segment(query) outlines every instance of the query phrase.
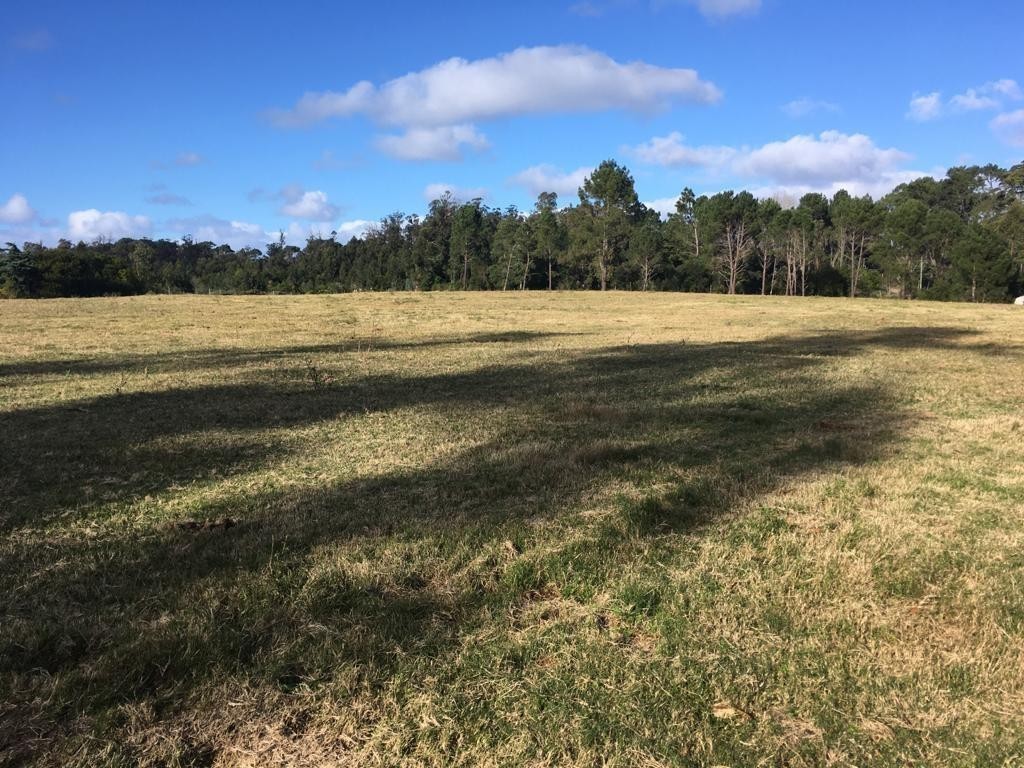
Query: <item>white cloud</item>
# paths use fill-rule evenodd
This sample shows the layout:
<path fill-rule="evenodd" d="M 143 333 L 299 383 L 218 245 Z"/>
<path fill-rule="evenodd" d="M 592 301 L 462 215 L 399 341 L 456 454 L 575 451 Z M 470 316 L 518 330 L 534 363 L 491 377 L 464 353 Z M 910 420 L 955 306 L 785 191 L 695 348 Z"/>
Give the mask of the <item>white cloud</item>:
<path fill-rule="evenodd" d="M 619 63 L 602 53 L 578 46 L 542 46 L 515 50 L 495 57 L 470 61 L 459 58 L 448 59 L 427 69 L 396 78 L 378 87 L 364 81 L 343 92 L 306 93 L 293 109 L 275 113 L 280 124 L 306 124 L 332 117 L 366 114 L 382 123 L 406 126 L 444 126 L 532 113 L 582 112 L 621 109 L 648 112 L 677 103 L 715 103 L 721 96 L 714 84 L 701 80 L 693 69 L 665 68 L 641 62 Z"/>
<path fill-rule="evenodd" d="M 344 243 L 351 239 L 364 236 L 376 223 L 365 220 L 353 220 L 351 221 L 341 222 L 336 230 L 338 234 L 338 240 Z"/>
<path fill-rule="evenodd" d="M 990 92 L 999 94 L 1011 100 L 1019 100 L 1024 99 L 1024 92 L 1016 81 L 1009 79 L 1003 79 L 986 84 Z"/>
<path fill-rule="evenodd" d="M 803 195 L 811 192 L 822 193 L 830 197 L 840 190 L 845 190 L 855 196 L 869 195 L 875 199 L 879 199 L 893 190 L 896 186 L 923 177 L 941 178 L 946 172 L 942 169 L 934 169 L 930 171 L 902 170 L 884 172 L 876 179 L 856 179 L 836 180 L 814 184 L 781 184 L 758 186 L 750 190 L 755 197 L 775 199 L 784 206 L 795 205 Z"/>
<path fill-rule="evenodd" d="M 961 111 L 972 111 L 986 109 L 993 109 L 998 107 L 1000 102 L 994 98 L 990 96 L 983 95 L 973 88 L 970 88 L 965 93 L 954 95 L 950 100 L 950 106 Z"/>
<path fill-rule="evenodd" d="M 912 120 L 919 122 L 923 122 L 933 120 L 940 116 L 942 109 L 942 100 L 940 92 L 933 92 L 928 94 L 919 96 L 915 95 L 910 102 L 907 117 Z"/>
<path fill-rule="evenodd" d="M 670 214 L 676 213 L 676 203 L 679 197 L 669 197 L 651 200 L 643 203 L 647 208 L 657 211 L 663 219 Z"/>
<path fill-rule="evenodd" d="M 0 205 L 0 222 L 8 224 L 23 224 L 28 222 L 35 218 L 35 212 L 30 206 L 26 197 L 20 194 L 14 194 L 2 205 Z"/>
<path fill-rule="evenodd" d="M 930 173 L 902 168 L 909 155 L 895 148 L 880 148 L 865 134 L 845 134 L 838 131 L 826 131 L 816 135 L 797 135 L 783 141 L 770 142 L 759 147 L 689 147 L 678 132 L 654 139 L 631 150 L 641 161 L 664 166 L 697 166 L 759 184 L 754 189 L 760 196 L 799 195 L 812 191 L 831 193 L 843 188 L 855 194 L 882 195 L 899 184 Z"/>
<path fill-rule="evenodd" d="M 125 237 L 138 237 L 148 234 L 151 229 L 151 221 L 146 216 L 134 216 L 118 211 L 103 212 L 95 209 L 71 212 L 68 216 L 68 226 L 67 233 L 70 240 L 94 241 L 101 238 L 115 240 Z"/>
<path fill-rule="evenodd" d="M 479 151 L 487 148 L 489 144 L 485 136 L 476 130 L 472 124 L 446 126 L 409 128 L 403 134 L 379 136 L 375 144 L 380 150 L 393 157 L 403 160 L 447 160 L 452 161 L 461 159 L 463 146 Z"/>
<path fill-rule="evenodd" d="M 990 124 L 993 131 L 1003 142 L 1016 147 L 1024 147 L 1024 108 L 1015 111 L 1001 114 L 995 117 Z"/>
<path fill-rule="evenodd" d="M 953 112 L 966 112 L 1001 108 L 1005 102 L 1024 99 L 1024 92 L 1015 80 L 1005 78 L 967 89 L 962 93 L 952 96 L 947 104 L 943 104 L 940 91 L 921 96 L 916 95 L 911 100 L 907 118 L 921 122 L 934 120 L 943 114 L 947 109 Z"/>
<path fill-rule="evenodd" d="M 295 187 L 287 187 L 281 192 L 286 202 L 280 207 L 280 212 L 287 216 L 321 222 L 330 221 L 336 218 L 340 212 L 339 207 L 330 203 L 326 194 L 319 190 L 304 191 Z"/>
<path fill-rule="evenodd" d="M 164 228 L 176 237 L 190 236 L 197 242 L 209 241 L 218 244 L 226 244 L 237 250 L 242 248 L 253 247 L 262 248 L 266 241 L 262 226 L 238 220 L 225 220 L 209 215 L 171 219 L 165 223 Z"/>
<path fill-rule="evenodd" d="M 844 134 L 837 131 L 824 131 L 817 137 L 810 135 L 797 135 L 783 142 L 773 142 L 751 151 L 743 152 L 733 163 L 734 170 L 744 176 L 770 178 L 786 183 L 802 183 L 819 184 L 834 180 L 873 180 L 892 170 L 909 158 L 907 154 L 894 148 L 884 149 L 878 147 L 864 134 Z"/>
<path fill-rule="evenodd" d="M 585 179 L 593 171 L 593 167 L 581 167 L 569 172 L 565 173 L 550 165 L 542 164 L 527 168 L 509 179 L 510 183 L 523 187 L 535 196 L 543 192 L 552 192 L 561 196 L 568 196 L 575 195 Z"/>
<path fill-rule="evenodd" d="M 839 105 L 826 101 L 806 98 L 802 98 L 788 102 L 782 106 L 783 112 L 792 118 L 796 119 L 809 116 L 818 113 L 836 113 L 840 111 Z"/>
<path fill-rule="evenodd" d="M 873 180 L 896 168 L 908 159 L 908 155 L 900 150 L 879 148 L 864 134 L 846 134 L 836 131 L 825 131 L 818 135 L 796 135 L 784 141 L 772 142 L 757 148 L 736 148 L 725 146 L 687 146 L 680 133 L 674 132 L 664 137 L 657 137 L 628 151 L 645 163 L 666 166 L 695 166 L 730 172 L 743 177 L 770 179 L 780 183 L 805 184 L 820 184 L 833 180 Z"/>
<path fill-rule="evenodd" d="M 444 183 L 431 183 L 426 186 L 423 192 L 424 199 L 428 202 L 441 198 L 446 192 L 450 194 L 456 202 L 464 203 L 477 198 L 485 198 L 489 192 L 484 188 L 466 188 Z"/>
<path fill-rule="evenodd" d="M 345 243 L 355 237 L 361 237 L 375 226 L 375 222 L 364 220 L 354 220 L 339 223 L 336 227 L 329 224 L 315 223 L 290 222 L 286 228 L 277 230 L 267 230 L 262 233 L 267 242 L 277 241 L 283 231 L 286 243 L 293 245 L 302 246 L 311 237 L 328 238 L 332 231 L 336 233 L 338 242 Z"/>
<path fill-rule="evenodd" d="M 663 137 L 655 137 L 645 143 L 625 150 L 645 163 L 666 166 L 720 166 L 726 163 L 737 154 L 737 150 L 726 146 L 705 146 L 693 147 L 685 145 L 683 135 L 677 131 Z"/>
<path fill-rule="evenodd" d="M 950 106 L 959 111 L 970 111 L 1000 108 L 1005 101 L 1015 101 L 1024 98 L 1024 94 L 1017 82 L 1011 79 L 1003 79 L 989 82 L 975 88 L 969 88 L 964 93 L 953 96 L 950 101 Z"/>
<path fill-rule="evenodd" d="M 342 92 L 307 92 L 291 109 L 271 111 L 270 118 L 280 126 L 308 125 L 333 117 L 367 116 L 379 124 L 403 127 L 406 133 L 378 137 L 377 148 L 402 159 L 457 159 L 465 147 L 478 150 L 486 147 L 486 139 L 476 129 L 475 122 L 531 114 L 592 112 L 619 109 L 648 113 L 682 103 L 709 104 L 722 98 L 715 84 L 702 80 L 693 69 L 667 68 L 641 62 L 620 63 L 602 53 L 578 46 L 544 46 L 519 49 L 493 57 L 475 60 L 453 58 L 378 85 L 363 81 Z M 731 0 L 748 4 L 751 0 Z"/>

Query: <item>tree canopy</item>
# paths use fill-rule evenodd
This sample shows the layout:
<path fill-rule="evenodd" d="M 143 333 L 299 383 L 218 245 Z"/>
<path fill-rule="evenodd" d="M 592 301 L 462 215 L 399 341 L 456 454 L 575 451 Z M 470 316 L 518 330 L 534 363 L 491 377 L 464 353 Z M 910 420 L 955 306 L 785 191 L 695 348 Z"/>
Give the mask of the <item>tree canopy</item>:
<path fill-rule="evenodd" d="M 262 250 L 195 241 L 186 234 L 178 241 L 127 238 L 113 241 L 6 244 L 0 251 L 0 297 L 114 296 L 157 292 L 278 293 L 448 289 L 473 290 L 595 289 L 711 291 L 752 294 L 879 296 L 999 302 L 1024 293 L 1024 162 L 1006 170 L 994 165 L 952 167 L 943 179 L 923 178 L 902 185 L 878 201 L 839 190 L 831 198 L 812 192 L 790 206 L 740 190 L 698 196 L 688 187 L 681 192 L 673 212 L 664 217 L 640 202 L 629 170 L 614 160 L 605 160 L 582 182 L 575 203 L 561 208 L 554 192 L 541 192 L 531 212 L 491 208 L 478 199 L 459 203 L 449 193 L 432 201 L 424 215 L 392 212 L 363 236 L 343 243 L 334 235 L 310 237 L 302 247 L 286 243 L 283 235 Z"/>

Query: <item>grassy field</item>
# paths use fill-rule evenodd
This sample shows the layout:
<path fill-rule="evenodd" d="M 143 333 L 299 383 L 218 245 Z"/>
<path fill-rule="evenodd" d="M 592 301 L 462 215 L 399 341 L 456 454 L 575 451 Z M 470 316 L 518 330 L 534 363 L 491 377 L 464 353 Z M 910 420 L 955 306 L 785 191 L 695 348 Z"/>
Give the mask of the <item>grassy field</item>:
<path fill-rule="evenodd" d="M 0 303 L 0 763 L 64 766 L 482 765 L 582 766 L 1024 765 L 1024 312 L 1015 307 L 724 296 L 536 293 L 258 297 L 157 297 Z"/>

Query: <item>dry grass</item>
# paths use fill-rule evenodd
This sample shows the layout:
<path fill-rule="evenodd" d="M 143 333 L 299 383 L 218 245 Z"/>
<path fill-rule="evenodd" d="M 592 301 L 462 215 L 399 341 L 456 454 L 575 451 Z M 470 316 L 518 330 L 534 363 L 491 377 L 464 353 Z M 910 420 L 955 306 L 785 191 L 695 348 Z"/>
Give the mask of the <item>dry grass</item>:
<path fill-rule="evenodd" d="M 1013 307 L 834 300 L 619 294 L 409 294 L 314 297 L 161 297 L 0 303 L 0 764 L 254 766 L 277 765 L 1017 765 L 1024 748 L 1024 314 Z"/>

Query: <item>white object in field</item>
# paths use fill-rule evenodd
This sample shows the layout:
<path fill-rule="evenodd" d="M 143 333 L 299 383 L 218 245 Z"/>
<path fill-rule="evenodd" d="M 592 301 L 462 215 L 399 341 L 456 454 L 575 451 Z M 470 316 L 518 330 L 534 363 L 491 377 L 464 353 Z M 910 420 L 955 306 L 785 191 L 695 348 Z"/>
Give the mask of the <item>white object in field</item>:
<path fill-rule="evenodd" d="M 1024 296 L 1020 296 L 1015 299 L 1014 303 L 1015 305 L 1024 306 Z"/>

